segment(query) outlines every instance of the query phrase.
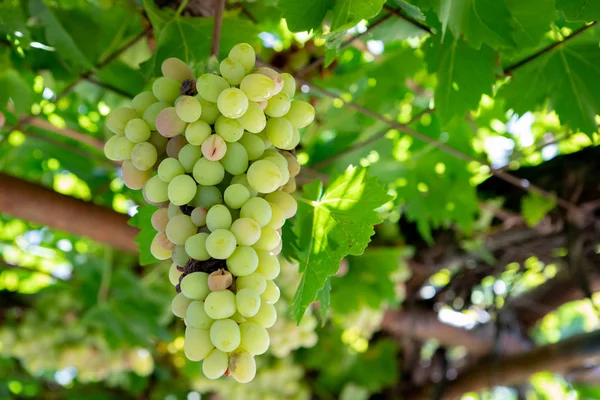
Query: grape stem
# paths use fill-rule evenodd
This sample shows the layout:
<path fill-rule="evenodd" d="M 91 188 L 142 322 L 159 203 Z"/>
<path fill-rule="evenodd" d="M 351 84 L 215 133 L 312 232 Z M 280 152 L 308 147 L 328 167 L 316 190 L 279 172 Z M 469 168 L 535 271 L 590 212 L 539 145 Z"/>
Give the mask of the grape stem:
<path fill-rule="evenodd" d="M 219 49 L 222 23 L 223 14 L 225 6 L 225 0 L 215 0 L 215 11 L 213 32 L 210 53 L 210 55 L 218 58 Z"/>

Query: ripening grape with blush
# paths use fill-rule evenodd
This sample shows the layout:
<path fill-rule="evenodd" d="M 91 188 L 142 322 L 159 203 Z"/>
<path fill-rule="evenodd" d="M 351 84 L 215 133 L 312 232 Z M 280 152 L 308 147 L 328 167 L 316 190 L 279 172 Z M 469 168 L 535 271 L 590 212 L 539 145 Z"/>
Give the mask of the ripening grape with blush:
<path fill-rule="evenodd" d="M 114 109 L 106 120 L 106 127 L 115 134 L 105 142 L 105 154 L 110 160 L 123 161 L 122 179 L 130 189 L 141 190 L 146 202 L 160 207 L 152 217 L 152 225 L 157 232 L 151 245 L 151 252 L 159 260 L 173 260 L 167 279 L 175 286 L 177 293 L 172 302 L 173 313 L 184 320 L 186 325 L 184 352 L 189 361 L 202 361 L 202 370 L 207 378 L 216 379 L 224 375 L 243 383 L 250 382 L 256 374 L 255 357 L 266 352 L 271 342 L 268 330 L 276 323 L 277 313 L 274 304 L 279 298 L 279 290 L 273 280 L 279 275 L 281 267 L 277 256 L 281 250 L 281 229 L 286 220 L 294 216 L 298 207 L 292 194 L 300 167 L 292 151 L 300 142 L 300 130 L 312 122 L 316 113 L 310 103 L 293 99 L 297 85 L 290 74 L 281 74 L 270 68 L 255 68 L 256 55 L 252 46 L 242 43 L 232 48 L 227 58 L 221 61 L 219 73 L 205 73 L 196 76 L 187 64 L 175 57 L 164 60 L 161 68 L 163 76 L 156 79 L 149 89 L 133 98 L 131 106 Z"/>

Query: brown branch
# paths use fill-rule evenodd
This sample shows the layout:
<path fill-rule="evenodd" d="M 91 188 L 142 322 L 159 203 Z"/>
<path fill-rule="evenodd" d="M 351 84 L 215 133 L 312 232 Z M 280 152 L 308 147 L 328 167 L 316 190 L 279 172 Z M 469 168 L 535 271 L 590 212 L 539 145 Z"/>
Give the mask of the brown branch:
<path fill-rule="evenodd" d="M 211 42 L 210 55 L 218 58 L 219 52 L 220 40 L 222 25 L 223 14 L 225 6 L 226 0 L 217 0 L 215 4 L 215 12 L 213 30 L 212 38 Z"/>
<path fill-rule="evenodd" d="M 90 146 L 103 153 L 104 143 L 100 140 L 81 133 L 69 128 L 59 128 L 43 118 L 31 116 L 20 119 L 20 124 L 27 123 L 27 125 L 37 127 L 60 135 Z"/>
<path fill-rule="evenodd" d="M 82 235 L 125 251 L 133 253 L 137 251 L 137 244 L 133 241 L 138 230 L 126 224 L 129 218 L 126 214 L 120 214 L 108 208 L 61 194 L 18 178 L 0 173 L 0 210 L 4 213 L 26 220 L 78 235 Z"/>
<path fill-rule="evenodd" d="M 394 9 L 386 4 L 384 7 L 385 10 L 399 18 L 400 18 L 410 23 L 415 26 L 432 35 L 434 34 L 433 30 L 428 26 L 402 13 L 401 11 Z"/>

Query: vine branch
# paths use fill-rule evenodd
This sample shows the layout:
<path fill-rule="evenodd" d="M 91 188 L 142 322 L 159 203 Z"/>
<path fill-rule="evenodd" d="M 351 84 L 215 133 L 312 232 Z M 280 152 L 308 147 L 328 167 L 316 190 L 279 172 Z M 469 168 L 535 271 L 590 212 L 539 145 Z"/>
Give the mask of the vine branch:
<path fill-rule="evenodd" d="M 213 33 L 211 43 L 210 55 L 218 58 L 222 25 L 223 14 L 225 6 L 225 0 L 216 0 L 215 7 L 215 13 L 214 20 Z"/>
<path fill-rule="evenodd" d="M 426 25 L 404 14 L 400 11 L 393 8 L 385 4 L 384 9 L 395 16 L 408 22 L 426 32 L 432 35 L 434 34 L 434 33 L 433 29 Z"/>

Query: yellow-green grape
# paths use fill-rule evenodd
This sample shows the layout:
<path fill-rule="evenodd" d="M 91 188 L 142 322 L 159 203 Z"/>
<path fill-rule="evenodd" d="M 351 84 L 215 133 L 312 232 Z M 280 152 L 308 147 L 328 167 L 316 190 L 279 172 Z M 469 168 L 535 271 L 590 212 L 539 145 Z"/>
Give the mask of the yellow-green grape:
<path fill-rule="evenodd" d="M 271 328 L 275 323 L 277 319 L 277 313 L 275 308 L 273 304 L 262 303 L 259 310 L 255 316 L 249 318 L 249 321 L 255 322 L 261 325 L 266 328 Z"/>
<path fill-rule="evenodd" d="M 288 170 L 291 177 L 296 177 L 299 173 L 301 168 L 295 156 L 290 153 L 291 152 L 286 151 L 282 151 L 281 153 L 287 161 L 288 163 Z"/>
<path fill-rule="evenodd" d="M 224 352 L 230 352 L 236 349 L 240 343 L 240 332 L 238 324 L 231 319 L 219 319 L 212 324 L 210 330 L 210 340 L 216 348 Z"/>
<path fill-rule="evenodd" d="M 240 245 L 250 246 L 254 244 L 259 240 L 261 233 L 261 228 L 258 222 L 251 218 L 246 217 L 242 217 L 235 220 L 232 224 L 230 229 L 236 238 L 236 242 Z"/>
<path fill-rule="evenodd" d="M 150 128 L 153 131 L 157 130 L 156 125 L 156 120 L 160 112 L 165 109 L 169 107 L 169 104 L 164 102 L 158 102 L 146 107 L 148 108 L 144 111 L 143 118 Z"/>
<path fill-rule="evenodd" d="M 247 170 L 248 166 L 248 156 L 246 151 L 244 147 L 240 143 L 234 142 L 228 144 L 226 153 L 224 157 L 220 161 L 221 164 L 227 172 L 233 175 L 238 175 L 243 173 Z"/>
<path fill-rule="evenodd" d="M 168 200 L 168 184 L 160 179 L 157 175 L 155 175 L 147 181 L 144 187 L 144 191 L 146 196 L 151 202 L 156 203 L 160 203 L 164 202 Z"/>
<path fill-rule="evenodd" d="M 285 118 L 270 118 L 266 126 L 266 131 L 268 139 L 273 145 L 279 148 L 286 148 L 292 143 L 294 136 L 294 129 L 291 123 Z"/>
<path fill-rule="evenodd" d="M 235 119 L 240 117 L 245 114 L 248 108 L 248 99 L 244 92 L 236 88 L 228 88 L 221 92 L 217 100 L 217 105 L 221 114 L 229 118 Z"/>
<path fill-rule="evenodd" d="M 272 213 L 272 217 L 268 224 L 267 223 L 267 227 L 274 229 L 280 229 L 285 224 L 286 218 L 285 214 L 283 212 L 280 207 L 275 204 L 271 203 L 269 203 L 271 207 Z"/>
<path fill-rule="evenodd" d="M 218 229 L 230 229 L 232 222 L 232 218 L 231 214 L 229 210 L 226 206 L 222 205 L 215 205 L 208 210 L 206 221 L 206 225 L 211 232 L 212 232 Z"/>
<path fill-rule="evenodd" d="M 182 147 L 177 157 L 186 172 L 189 173 L 193 171 L 195 165 L 202 156 L 202 150 L 200 146 L 195 146 L 191 144 L 187 144 Z"/>
<path fill-rule="evenodd" d="M 136 143 L 131 142 L 124 136 L 117 136 L 114 142 L 114 152 L 117 157 L 121 160 L 129 160 L 131 157 L 131 153 Z"/>
<path fill-rule="evenodd" d="M 312 105 L 304 101 L 298 100 L 293 100 L 291 104 L 289 111 L 285 114 L 285 118 L 289 120 L 294 128 L 297 129 L 303 128 L 310 124 L 314 119 L 315 115 L 315 111 Z"/>
<path fill-rule="evenodd" d="M 218 320 L 219 319 L 223 319 L 231 317 L 236 311 L 236 299 L 234 293 L 228 290 L 217 290 L 209 293 L 204 302 L 204 306 L 206 313 L 210 318 Z"/>
<path fill-rule="evenodd" d="M 156 148 L 159 155 L 161 155 L 165 153 L 167 145 L 169 139 L 162 136 L 159 132 L 155 131 L 152 131 L 150 137 L 148 141 Z"/>
<path fill-rule="evenodd" d="M 258 192 L 252 189 L 248 182 L 246 174 L 238 174 L 240 175 L 233 176 L 230 182 L 231 186 L 233 184 L 241 184 L 247 188 L 248 188 L 250 192 L 252 197 L 257 196 Z"/>
<path fill-rule="evenodd" d="M 292 150 L 297 147 L 300 142 L 301 137 L 300 136 L 300 132 L 298 129 L 294 129 L 293 132 L 293 136 L 292 141 L 285 147 L 281 149 L 288 150 Z"/>
<path fill-rule="evenodd" d="M 187 175 L 178 175 L 172 179 L 169 183 L 168 188 L 168 195 L 169 199 L 173 204 L 181 206 L 187 204 L 192 201 L 192 200 L 196 194 L 197 187 L 196 183 L 193 178 Z"/>
<path fill-rule="evenodd" d="M 168 213 L 168 209 L 164 208 L 160 208 L 153 213 L 151 217 L 151 223 L 154 229 L 158 232 L 164 232 L 167 224 L 169 220 Z"/>
<path fill-rule="evenodd" d="M 251 317 L 255 315 L 258 311 L 261 303 L 259 295 L 256 292 L 249 288 L 244 288 L 238 290 L 235 296 L 236 302 L 236 306 L 239 313 L 244 317 Z"/>
<path fill-rule="evenodd" d="M 143 119 L 139 118 L 134 118 L 127 122 L 125 129 L 125 135 L 129 141 L 134 143 L 138 143 L 146 141 L 150 138 L 151 131 L 148 125 Z"/>
<path fill-rule="evenodd" d="M 205 140 L 211 135 L 211 129 L 210 125 L 206 122 L 202 120 L 199 120 L 189 124 L 188 125 L 185 130 L 185 137 L 188 142 L 193 145 L 198 146 L 202 145 Z"/>
<path fill-rule="evenodd" d="M 143 115 L 143 114 L 149 106 L 159 101 L 158 100 L 151 91 L 145 91 L 135 96 L 132 100 L 132 107 L 139 115 Z"/>
<path fill-rule="evenodd" d="M 160 162 L 157 172 L 160 179 L 166 182 L 170 182 L 174 178 L 185 173 L 184 169 L 180 162 L 175 158 L 169 157 Z"/>
<path fill-rule="evenodd" d="M 225 58 L 220 64 L 220 72 L 223 78 L 227 80 L 229 84 L 234 85 L 239 85 L 239 84 L 245 75 L 245 70 L 243 65 L 238 61 L 231 58 Z"/>
<path fill-rule="evenodd" d="M 200 117 L 202 113 L 202 107 L 199 101 L 196 97 L 188 96 L 181 96 L 177 102 L 175 107 L 177 115 L 181 120 L 185 122 L 190 123 L 197 121 Z"/>
<path fill-rule="evenodd" d="M 134 190 L 138 190 L 143 188 L 146 183 L 152 176 L 152 171 L 150 170 L 143 171 L 138 169 L 133 165 L 131 161 L 124 161 L 121 168 L 122 176 L 123 181 L 127 187 Z"/>
<path fill-rule="evenodd" d="M 114 133 L 121 136 L 124 135 L 125 126 L 130 120 L 138 117 L 137 112 L 133 108 L 125 107 L 120 107 L 115 109 L 111 112 L 106 120 L 106 126 Z"/>
<path fill-rule="evenodd" d="M 223 179 L 225 175 L 225 171 L 222 165 L 217 161 L 211 161 L 206 158 L 200 158 L 195 164 L 193 170 L 193 176 L 196 181 L 201 185 L 208 186 L 213 186 L 219 184 Z"/>
<path fill-rule="evenodd" d="M 226 262 L 228 270 L 235 276 L 246 276 L 252 274 L 257 269 L 259 260 L 256 251 L 252 248 L 248 246 L 240 245 L 234 251 L 229 258 L 227 258 Z"/>
<path fill-rule="evenodd" d="M 199 95 L 206 100 L 211 102 L 216 103 L 221 92 L 230 87 L 228 82 L 222 77 L 217 75 L 211 74 L 202 74 L 196 82 L 196 87 Z"/>
<path fill-rule="evenodd" d="M 112 136 L 105 142 L 104 147 L 104 153 L 107 158 L 112 161 L 120 161 L 120 157 L 116 154 L 115 148 L 119 141 L 121 137 L 122 136 L 113 135 L 115 136 Z"/>
<path fill-rule="evenodd" d="M 259 158 L 263 155 L 265 148 L 264 142 L 261 138 L 254 134 L 247 132 L 245 132 L 239 142 L 245 149 L 248 155 L 248 160 L 255 160 Z"/>
<path fill-rule="evenodd" d="M 161 71 L 164 76 L 181 82 L 187 79 L 194 79 L 194 75 L 192 70 L 186 63 L 181 60 L 173 57 L 165 59 L 161 65 Z"/>
<path fill-rule="evenodd" d="M 176 99 L 180 94 L 181 83 L 174 79 L 166 77 L 160 77 L 153 83 L 152 87 L 152 91 L 155 96 L 158 100 L 166 103 L 173 104 Z"/>
<path fill-rule="evenodd" d="M 256 323 L 250 322 L 244 322 L 239 325 L 241 338 L 240 347 L 253 355 L 259 355 L 263 354 L 268 350 L 270 343 L 269 335 L 266 329 L 262 326 Z"/>
<path fill-rule="evenodd" d="M 198 98 L 202 107 L 202 114 L 200 120 L 212 125 L 220 115 L 216 102 L 211 102 L 203 98 L 199 95 L 195 96 Z"/>
<path fill-rule="evenodd" d="M 210 135 L 203 143 L 201 147 L 202 155 L 206 158 L 211 161 L 217 161 L 222 159 L 225 155 L 227 151 L 227 145 L 225 141 L 217 134 Z"/>
<path fill-rule="evenodd" d="M 282 73 L 281 76 L 284 82 L 282 92 L 286 94 L 287 95 L 290 100 L 294 97 L 296 90 L 296 84 L 295 80 L 291 74 L 287 73 Z"/>
<path fill-rule="evenodd" d="M 230 51 L 228 55 L 230 59 L 236 60 L 243 66 L 245 73 L 250 72 L 254 67 L 256 60 L 256 55 L 254 50 L 252 46 L 246 43 L 241 43 L 234 46 Z"/>
<path fill-rule="evenodd" d="M 248 100 L 256 102 L 268 100 L 274 93 L 275 87 L 273 80 L 266 76 L 261 74 L 250 74 L 243 78 L 242 82 L 240 84 L 240 88 L 247 96 Z"/>
<path fill-rule="evenodd" d="M 297 210 L 297 203 L 293 196 L 285 192 L 280 191 L 276 191 L 268 194 L 263 198 L 270 203 L 278 206 L 284 214 L 286 219 L 292 218 L 296 214 Z"/>
<path fill-rule="evenodd" d="M 192 361 L 200 361 L 206 358 L 214 348 L 213 344 L 210 337 L 209 331 L 191 327 L 186 327 L 184 341 L 184 352 L 187 358 Z"/>
<path fill-rule="evenodd" d="M 279 234 L 275 229 L 266 226 L 261 229 L 261 235 L 259 239 L 253 246 L 256 250 L 266 250 L 268 251 L 274 249 L 280 244 L 281 238 Z"/>
<path fill-rule="evenodd" d="M 272 211 L 267 201 L 259 197 L 255 197 L 250 199 L 242 206 L 240 214 L 241 218 L 250 218 L 258 223 L 261 228 L 268 224 L 272 217 Z"/>
<path fill-rule="evenodd" d="M 195 225 L 200 227 L 206 225 L 206 223 L 207 209 L 203 207 L 195 207 L 192 211 L 190 216 L 192 220 Z"/>
<path fill-rule="evenodd" d="M 189 305 L 193 300 L 187 298 L 183 293 L 179 293 L 172 299 L 172 310 L 174 315 L 183 319 L 186 315 L 187 309 Z"/>
<path fill-rule="evenodd" d="M 159 243 L 159 236 L 162 233 L 158 233 L 152 240 L 150 249 L 151 253 L 156 259 L 161 260 L 165 260 L 171 257 L 172 252 L 171 250 L 167 250 L 162 248 Z"/>
<path fill-rule="evenodd" d="M 197 233 L 197 227 L 193 223 L 190 217 L 186 215 L 182 214 L 181 215 L 177 215 L 171 218 L 167 225 L 165 232 L 167 236 L 171 242 L 177 245 L 184 245 L 187 239 L 193 235 Z"/>
<path fill-rule="evenodd" d="M 180 245 L 178 245 L 173 247 L 172 252 L 172 261 L 181 267 L 185 267 L 185 266 L 190 259 L 190 257 L 187 253 L 184 246 Z"/>
<path fill-rule="evenodd" d="M 234 209 L 239 209 L 250 199 L 251 195 L 249 190 L 244 186 L 240 184 L 233 184 L 225 189 L 224 194 L 224 199 L 225 203 L 229 208 Z"/>
<path fill-rule="evenodd" d="M 250 132 L 255 133 L 259 133 L 265 128 L 266 124 L 266 118 L 265 114 L 259 104 L 255 102 L 249 102 L 248 107 L 246 111 L 242 116 L 237 119 L 244 129 Z"/>
<path fill-rule="evenodd" d="M 248 169 L 247 174 L 248 182 L 253 189 L 260 193 L 269 193 L 278 189 L 281 184 L 282 178 L 282 173 L 277 165 L 268 160 L 259 160 L 252 163 Z"/>
<path fill-rule="evenodd" d="M 190 257 L 196 260 L 203 261 L 210 259 L 210 255 L 206 249 L 206 241 L 209 235 L 208 233 L 202 232 L 191 236 L 186 240 L 185 245 L 186 252 L 190 255 Z"/>
<path fill-rule="evenodd" d="M 175 286 L 179 284 L 179 280 L 182 273 L 178 268 L 177 264 L 173 263 L 172 263 L 170 268 L 169 271 L 169 279 L 172 285 Z"/>
<path fill-rule="evenodd" d="M 261 67 L 256 70 L 255 73 L 264 75 L 268 77 L 273 80 L 275 87 L 272 95 L 276 95 L 276 94 L 280 93 L 283 88 L 284 82 L 283 78 L 281 77 L 279 73 L 272 69 L 267 67 Z"/>
<path fill-rule="evenodd" d="M 282 117 L 289 111 L 291 104 L 290 98 L 286 94 L 282 92 L 275 95 L 268 100 L 268 104 L 264 111 L 264 113 L 270 117 Z"/>
<path fill-rule="evenodd" d="M 184 146 L 188 144 L 186 140 L 182 135 L 179 135 L 169 139 L 166 148 L 166 152 L 168 157 L 177 158 L 179 157 L 179 153 Z"/>
<path fill-rule="evenodd" d="M 204 308 L 204 301 L 193 301 L 188 307 L 186 315 L 186 324 L 191 327 L 200 329 L 204 329 L 208 330 L 214 321 L 214 319 L 210 318 L 206 312 Z"/>
<path fill-rule="evenodd" d="M 210 292 L 208 285 L 208 274 L 203 272 L 196 272 L 186 275 L 181 281 L 181 292 L 188 298 L 194 300 L 204 300 Z"/>
<path fill-rule="evenodd" d="M 276 284 L 271 280 L 266 280 L 266 287 L 265 291 L 261 295 L 261 301 L 270 304 L 275 304 L 279 300 L 280 296 L 280 290 Z"/>
<path fill-rule="evenodd" d="M 186 128 L 187 124 L 182 120 L 181 120 L 177 114 L 175 107 L 167 107 L 158 113 L 156 120 L 156 128 L 161 135 L 165 137 L 171 138 L 183 133 Z"/>
<path fill-rule="evenodd" d="M 139 170 L 148 170 L 152 168 L 156 163 L 158 156 L 156 148 L 148 142 L 136 143 L 131 152 L 131 161 L 135 167 Z"/>
<path fill-rule="evenodd" d="M 206 241 L 206 249 L 212 258 L 224 260 L 231 256 L 236 247 L 236 243 L 235 236 L 228 230 L 222 229 L 218 229 L 210 233 Z"/>
<path fill-rule="evenodd" d="M 244 132 L 244 128 L 242 126 L 237 120 L 228 118 L 224 116 L 217 117 L 215 124 L 215 132 L 220 136 L 227 142 L 235 142 L 239 140 L 242 136 Z"/>
<path fill-rule="evenodd" d="M 239 277 L 236 281 L 236 287 L 238 291 L 245 288 L 249 289 L 253 291 L 258 295 L 264 292 L 266 288 L 266 281 L 264 277 L 256 272 L 249 275 Z"/>
<path fill-rule="evenodd" d="M 214 205 L 223 203 L 223 197 L 219 189 L 213 186 L 199 186 L 198 189 L 197 194 L 194 200 L 194 205 L 206 208 L 204 209 L 208 209 Z"/>
<path fill-rule="evenodd" d="M 237 381 L 241 383 L 247 383 L 253 380 L 256 374 L 256 364 L 254 358 L 250 353 L 243 351 L 237 352 L 231 355 L 229 359 L 229 370 L 233 378 Z"/>
<path fill-rule="evenodd" d="M 227 353 L 215 348 L 210 353 L 204 360 L 202 366 L 202 370 L 204 375 L 209 379 L 217 379 L 225 374 L 227 370 L 229 361 Z"/>
<path fill-rule="evenodd" d="M 267 251 L 257 251 L 258 259 L 259 260 L 258 265 L 256 272 L 260 274 L 269 280 L 273 280 L 279 275 L 280 271 L 280 264 L 278 258 Z"/>
<path fill-rule="evenodd" d="M 168 206 L 167 211 L 168 209 L 168 218 L 171 219 L 177 215 L 181 215 L 183 214 L 179 206 L 177 206 L 171 203 L 169 203 Z"/>

